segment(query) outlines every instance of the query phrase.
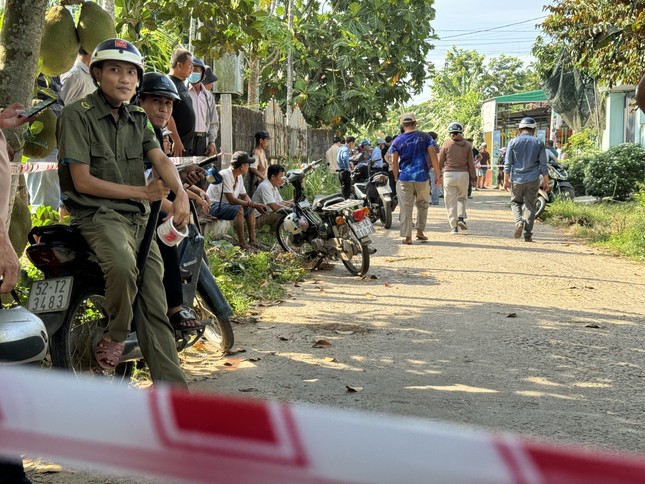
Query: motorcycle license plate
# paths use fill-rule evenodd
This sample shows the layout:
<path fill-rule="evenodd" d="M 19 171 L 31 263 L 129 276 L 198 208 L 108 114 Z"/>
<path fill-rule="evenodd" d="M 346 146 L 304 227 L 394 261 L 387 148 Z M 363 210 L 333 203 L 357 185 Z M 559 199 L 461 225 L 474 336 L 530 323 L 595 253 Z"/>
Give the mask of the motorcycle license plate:
<path fill-rule="evenodd" d="M 366 237 L 375 232 L 372 224 L 370 220 L 366 218 L 359 222 L 348 222 L 354 231 L 356 235 L 359 239 Z"/>
<path fill-rule="evenodd" d="M 44 313 L 64 310 L 68 308 L 70 300 L 71 290 L 73 282 L 73 277 L 64 277 L 60 278 L 37 281 L 32 284 L 27 305 L 27 309 L 35 313 Z"/>
<path fill-rule="evenodd" d="M 377 189 L 378 193 L 381 194 L 387 194 L 392 192 L 391 188 L 389 185 L 385 185 L 383 186 L 378 186 Z"/>

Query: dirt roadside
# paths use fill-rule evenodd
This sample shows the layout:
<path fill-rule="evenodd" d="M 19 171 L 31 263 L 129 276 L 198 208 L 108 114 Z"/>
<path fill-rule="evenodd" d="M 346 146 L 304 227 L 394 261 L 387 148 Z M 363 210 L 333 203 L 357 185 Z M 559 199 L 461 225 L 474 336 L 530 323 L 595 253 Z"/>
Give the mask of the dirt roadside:
<path fill-rule="evenodd" d="M 236 347 L 245 350 L 213 364 L 217 374 L 194 371 L 193 391 L 217 392 L 424 418 L 452 422 L 598 448 L 645 453 L 645 393 L 643 359 L 645 352 L 645 265 L 611 256 L 567 238 L 563 232 L 542 224 L 535 225 L 535 244 L 513 239 L 508 194 L 494 190 L 477 191 L 469 202 L 469 235 L 449 236 L 444 207 L 429 207 L 428 242 L 401 245 L 396 218 L 391 231 L 378 227 L 373 239 L 378 252 L 373 255 L 368 279 L 353 278 L 339 262 L 330 270 L 313 273 L 312 278 L 291 288 L 291 296 L 282 304 L 261 309 L 257 318 L 235 325 Z M 34 482 L 142 482 L 107 478 L 67 470 L 58 474 L 29 473 Z M 330 348 L 312 348 L 317 340 L 330 342 Z M 348 392 L 346 386 L 361 387 L 361 392 Z"/>

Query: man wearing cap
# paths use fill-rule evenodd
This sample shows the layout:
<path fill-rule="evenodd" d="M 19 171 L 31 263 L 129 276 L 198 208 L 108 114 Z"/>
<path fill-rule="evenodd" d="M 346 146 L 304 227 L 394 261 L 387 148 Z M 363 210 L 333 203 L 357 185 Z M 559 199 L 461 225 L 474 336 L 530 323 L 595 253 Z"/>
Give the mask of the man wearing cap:
<path fill-rule="evenodd" d="M 426 225 L 429 200 L 429 171 L 432 166 L 437 174 L 436 181 L 437 185 L 441 184 L 441 176 L 435 147 L 436 143 L 427 133 L 416 131 L 417 121 L 415 113 L 405 113 L 399 118 L 403 132 L 393 140 L 391 149 L 393 170 L 394 177 L 397 182 L 397 192 L 400 205 L 400 234 L 403 239 L 402 244 L 412 245 L 412 213 L 416 198 L 417 215 L 416 230 L 416 240 L 424 241 L 428 240 L 423 232 Z"/>
<path fill-rule="evenodd" d="M 192 101 L 193 108 L 195 115 L 195 127 L 193 151 L 193 156 L 211 156 L 216 154 L 217 150 L 215 142 L 217 137 L 217 131 L 219 123 L 215 101 L 211 93 L 206 90 L 202 82 L 204 78 L 206 70 L 203 60 L 193 57 L 193 71 L 188 78 L 188 91 Z"/>
<path fill-rule="evenodd" d="M 207 190 L 207 194 L 211 201 L 210 215 L 220 220 L 232 220 L 238 239 L 238 245 L 244 249 L 248 249 L 255 244 L 255 228 L 256 216 L 255 209 L 262 215 L 266 211 L 264 205 L 252 201 L 246 191 L 244 184 L 244 175 L 248 172 L 250 163 L 254 160 L 246 152 L 238 151 L 232 154 L 231 165 L 220 172 L 223 180 L 221 184 L 211 184 Z M 250 239 L 247 244 L 244 234 L 244 219 L 246 219 Z"/>
<path fill-rule="evenodd" d="M 386 143 L 384 139 L 378 139 L 376 143 L 376 147 L 372 152 L 370 160 L 371 160 L 373 170 L 379 171 L 384 169 L 384 162 L 382 153 L 384 146 L 385 148 Z"/>

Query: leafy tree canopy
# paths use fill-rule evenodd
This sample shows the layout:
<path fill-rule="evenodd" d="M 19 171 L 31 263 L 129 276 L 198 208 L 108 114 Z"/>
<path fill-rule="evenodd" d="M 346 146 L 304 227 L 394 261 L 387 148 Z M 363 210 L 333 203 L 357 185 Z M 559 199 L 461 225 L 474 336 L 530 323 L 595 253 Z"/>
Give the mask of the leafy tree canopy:
<path fill-rule="evenodd" d="M 295 5 L 293 45 L 294 51 L 294 102 L 299 106 L 308 122 L 315 126 L 326 125 L 337 127 L 345 125 L 376 124 L 385 120 L 390 106 L 407 102 L 413 94 L 421 91 L 429 69 L 425 60 L 434 36 L 430 21 L 434 19 L 433 0 L 365 0 L 358 2 L 335 0 L 328 4 L 315 0 L 307 2 L 297 0 Z M 286 71 L 273 69 L 263 73 L 261 83 L 264 87 L 262 96 L 265 101 L 272 96 L 283 102 L 286 97 Z"/>
<path fill-rule="evenodd" d="M 591 76 L 609 85 L 621 83 L 630 84 L 637 84 L 645 65 L 645 0 L 557 0 L 544 8 L 550 13 L 542 25 L 543 31 L 554 39 L 551 43 L 563 46 L 571 58 L 574 67 Z M 537 45 L 535 53 L 538 58 L 543 54 L 548 58 L 553 52 L 544 52 L 547 42 L 543 41 Z"/>

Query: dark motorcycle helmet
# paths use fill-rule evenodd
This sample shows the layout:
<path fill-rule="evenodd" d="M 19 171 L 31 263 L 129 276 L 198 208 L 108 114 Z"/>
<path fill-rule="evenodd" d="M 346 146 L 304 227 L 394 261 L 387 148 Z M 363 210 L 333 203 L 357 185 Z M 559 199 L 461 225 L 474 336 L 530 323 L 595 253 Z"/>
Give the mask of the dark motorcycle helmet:
<path fill-rule="evenodd" d="M 537 128 L 537 124 L 533 117 L 524 117 L 520 122 L 518 128 L 521 129 L 535 129 Z"/>
<path fill-rule="evenodd" d="M 458 122 L 453 122 L 448 126 L 448 130 L 449 134 L 458 133 L 463 133 L 464 129 L 462 124 Z"/>
<path fill-rule="evenodd" d="M 94 66 L 100 67 L 101 63 L 107 60 L 114 60 L 128 62 L 134 64 L 137 68 L 139 83 L 143 76 L 144 65 L 142 56 L 138 49 L 131 43 L 125 40 L 115 38 L 106 40 L 98 44 L 92 53 L 89 65 L 90 73 Z"/>
<path fill-rule="evenodd" d="M 154 72 L 148 72 L 143 75 L 140 91 L 140 95 L 154 95 L 180 101 L 180 97 L 177 89 L 175 85 L 168 76 L 162 73 Z"/>

